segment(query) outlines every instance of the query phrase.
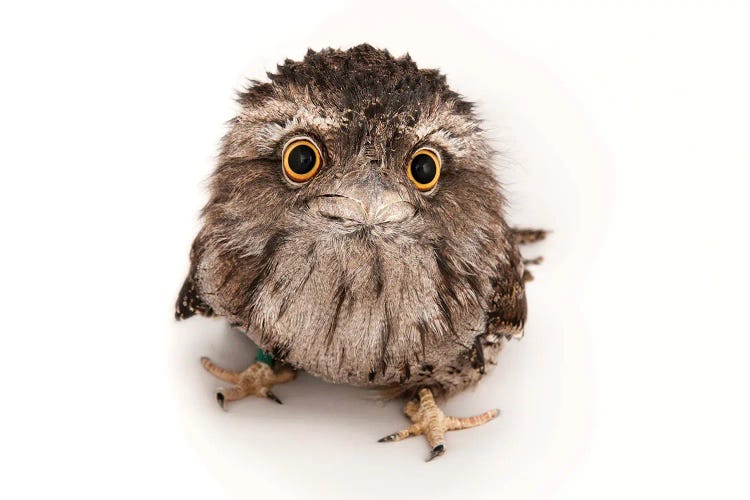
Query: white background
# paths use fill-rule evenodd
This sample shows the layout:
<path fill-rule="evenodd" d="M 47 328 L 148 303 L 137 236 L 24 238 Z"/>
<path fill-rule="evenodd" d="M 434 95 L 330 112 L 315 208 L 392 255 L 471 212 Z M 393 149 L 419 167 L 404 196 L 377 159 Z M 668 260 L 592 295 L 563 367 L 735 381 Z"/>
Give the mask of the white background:
<path fill-rule="evenodd" d="M 750 100 L 748 13 L 739 2 L 507 3 L 432 2 L 280 2 L 191 5 L 187 3 L 28 3 L 0 8 L 0 160 L 2 352 L 0 387 L 0 496 L 7 498 L 313 498 L 405 496 L 431 498 L 747 498 L 750 334 L 747 321 L 749 272 L 747 239 Z M 212 398 L 217 382 L 200 369 L 198 357 L 206 353 L 227 366 L 245 367 L 254 349 L 220 321 L 200 318 L 175 324 L 171 307 L 188 266 L 187 256 L 224 123 L 234 114 L 233 92 L 286 58 L 301 59 L 307 47 L 346 47 L 366 41 L 400 55 L 407 50 L 422 67 L 441 67 L 455 89 L 476 101 L 496 146 L 504 152 L 497 170 L 510 192 L 512 222 L 554 229 L 550 240 L 527 251 L 547 259 L 528 288 L 531 314 L 525 339 L 504 351 L 497 370 L 478 387 L 447 402 L 446 411 L 459 415 L 501 407 L 501 418 L 482 428 L 448 435 L 448 454 L 425 465 L 428 448 L 421 438 L 389 445 L 375 440 L 406 425 L 399 402 L 381 403 L 362 390 L 329 385 L 306 376 L 275 390 L 286 404 L 244 400 L 221 412 Z"/>

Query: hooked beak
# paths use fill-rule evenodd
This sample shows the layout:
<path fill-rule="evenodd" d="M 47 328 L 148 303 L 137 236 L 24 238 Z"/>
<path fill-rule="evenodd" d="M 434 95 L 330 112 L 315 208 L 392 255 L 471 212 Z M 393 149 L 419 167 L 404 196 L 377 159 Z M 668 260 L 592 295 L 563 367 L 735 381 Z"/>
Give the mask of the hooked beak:
<path fill-rule="evenodd" d="M 410 202 L 404 199 L 394 191 L 386 190 L 371 196 L 358 193 L 354 194 L 348 194 L 330 193 L 317 196 L 308 201 L 308 205 L 312 211 L 328 219 L 349 221 L 364 225 L 374 225 L 386 223 L 395 223 L 402 222 L 413 217 L 416 213 L 416 207 Z"/>

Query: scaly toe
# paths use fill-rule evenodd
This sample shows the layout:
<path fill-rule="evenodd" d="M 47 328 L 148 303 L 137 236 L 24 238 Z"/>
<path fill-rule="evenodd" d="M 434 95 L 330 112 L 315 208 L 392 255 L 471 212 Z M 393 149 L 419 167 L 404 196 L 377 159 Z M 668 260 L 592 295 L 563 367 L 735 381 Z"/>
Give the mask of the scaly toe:
<path fill-rule="evenodd" d="M 201 363 L 208 372 L 220 379 L 233 385 L 229 387 L 221 387 L 216 392 L 216 398 L 218 405 L 227 412 L 227 402 L 236 401 L 251 396 L 268 399 L 282 405 L 282 401 L 270 389 L 275 385 L 289 382 L 295 378 L 295 371 L 289 367 L 282 367 L 278 372 L 274 372 L 270 366 L 263 362 L 255 362 L 242 372 L 237 372 L 224 369 L 213 363 L 208 357 L 201 357 Z"/>
<path fill-rule="evenodd" d="M 446 416 L 436 403 L 432 392 L 426 388 L 419 390 L 419 403 L 412 401 L 408 402 L 405 409 L 405 413 L 412 420 L 413 425 L 408 428 L 381 438 L 378 442 L 386 442 L 399 441 L 417 435 L 424 435 L 431 449 L 428 462 L 444 454 L 446 450 L 445 435 L 448 431 L 456 431 L 478 426 L 488 422 L 498 416 L 499 410 L 491 410 L 475 416 L 458 418 Z"/>

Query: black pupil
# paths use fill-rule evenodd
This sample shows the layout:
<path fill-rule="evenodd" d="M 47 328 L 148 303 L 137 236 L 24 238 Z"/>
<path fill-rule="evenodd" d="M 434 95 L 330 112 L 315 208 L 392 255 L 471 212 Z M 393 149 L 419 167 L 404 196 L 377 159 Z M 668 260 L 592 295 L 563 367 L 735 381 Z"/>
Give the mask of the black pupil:
<path fill-rule="evenodd" d="M 427 154 L 419 154 L 413 158 L 410 168 L 412 177 L 420 184 L 429 184 L 435 177 L 437 170 L 435 162 L 432 157 Z"/>
<path fill-rule="evenodd" d="M 310 146 L 302 144 L 303 145 L 298 145 L 293 148 L 288 157 L 288 165 L 292 171 L 298 174 L 305 174 L 309 172 L 314 168 L 316 161 L 316 156 L 314 151 Z"/>

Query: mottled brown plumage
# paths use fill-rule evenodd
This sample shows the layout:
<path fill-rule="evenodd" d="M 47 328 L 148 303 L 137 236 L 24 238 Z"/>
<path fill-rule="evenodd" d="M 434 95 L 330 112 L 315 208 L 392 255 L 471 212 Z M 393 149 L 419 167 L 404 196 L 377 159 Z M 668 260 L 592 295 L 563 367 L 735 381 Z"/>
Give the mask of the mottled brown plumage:
<path fill-rule="evenodd" d="M 203 211 L 203 225 L 191 251 L 191 268 L 177 303 L 178 320 L 198 314 L 223 316 L 276 359 L 332 382 L 377 388 L 391 396 L 415 397 L 421 389 L 443 398 L 473 385 L 486 374 L 507 338 L 522 335 L 526 315 L 525 270 L 517 245 L 535 234 L 511 231 L 503 217 L 504 200 L 492 167 L 493 154 L 470 104 L 449 88 L 444 77 L 435 70 L 419 69 L 409 57 L 394 58 L 387 52 L 363 45 L 347 50 L 310 51 L 301 63 L 288 60 L 264 83 L 253 82 L 239 97 L 241 109 L 223 140 L 218 166 L 212 177 L 210 199 Z M 282 169 L 282 152 L 290 140 L 301 137 L 320 148 L 321 166 L 313 178 L 303 183 L 291 182 Z M 417 190 L 406 174 L 412 155 L 422 147 L 434 151 L 442 164 L 437 185 L 427 193 Z"/>

